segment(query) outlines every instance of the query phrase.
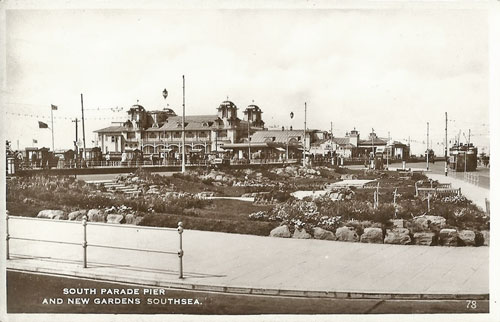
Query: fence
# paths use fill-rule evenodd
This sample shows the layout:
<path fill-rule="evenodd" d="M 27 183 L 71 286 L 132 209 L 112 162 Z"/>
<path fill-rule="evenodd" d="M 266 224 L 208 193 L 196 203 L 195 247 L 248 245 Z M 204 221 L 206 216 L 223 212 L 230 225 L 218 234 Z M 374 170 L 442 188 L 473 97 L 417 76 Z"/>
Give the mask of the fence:
<path fill-rule="evenodd" d="M 70 162 L 60 161 L 55 165 L 50 167 L 53 169 L 66 169 L 89 168 L 121 168 L 150 167 L 179 167 L 182 165 L 182 161 L 176 160 L 170 160 L 166 161 L 158 160 L 156 161 L 146 160 L 144 161 L 89 161 L 77 162 L 72 161 Z M 246 165 L 250 164 L 253 165 L 270 164 L 274 165 L 295 164 L 299 162 L 299 159 L 254 159 L 250 160 L 244 159 L 240 159 L 236 160 L 229 160 L 229 165 Z M 24 162 L 20 164 L 20 170 L 33 170 L 46 169 L 48 166 L 44 167 L 37 163 L 33 162 Z M 194 162 L 186 162 L 186 167 L 203 167 L 215 165 L 215 164 L 207 160 L 201 160 Z"/>
<path fill-rule="evenodd" d="M 428 188 L 420 187 L 416 186 L 416 196 L 418 196 L 422 194 L 426 196 L 430 193 L 434 195 L 461 195 L 461 188 L 456 189 L 449 187 L 440 187 Z"/>
<path fill-rule="evenodd" d="M 479 186 L 479 185 L 481 178 L 479 174 L 475 172 L 461 172 L 451 171 L 450 170 L 449 175 L 458 179 L 462 179 L 467 182 L 473 184 L 477 186 Z M 485 180 L 483 177 L 483 182 L 484 184 Z"/>
<path fill-rule="evenodd" d="M 461 188 L 456 189 L 452 188 L 452 187 L 451 183 L 441 183 L 433 182 L 431 179 L 430 183 L 430 187 L 428 186 L 423 187 L 419 187 L 417 181 L 415 184 L 415 196 L 417 197 L 421 194 L 425 195 L 423 196 L 428 196 L 429 194 L 436 195 L 461 195 Z"/>
<path fill-rule="evenodd" d="M 479 185 L 479 176 L 477 173 L 469 172 L 464 172 L 464 179 L 465 181 L 475 185 Z"/>
<path fill-rule="evenodd" d="M 34 242 L 70 245 L 82 247 L 82 264 L 83 268 L 87 268 L 88 266 L 87 256 L 89 248 L 104 248 L 116 250 L 122 250 L 173 255 L 177 255 L 179 259 L 179 278 L 183 278 L 183 259 L 184 253 L 182 243 L 183 226 L 182 222 L 178 222 L 178 228 L 141 227 L 133 225 L 126 225 L 102 223 L 88 222 L 85 216 L 82 222 L 74 221 L 34 218 L 29 217 L 11 216 L 10 217 L 7 211 L 6 218 L 6 259 L 10 260 L 10 240 L 18 240 Z M 122 229 L 130 229 L 153 230 L 168 232 L 178 231 L 179 237 L 179 248 L 177 251 L 169 250 L 147 249 L 142 248 L 126 247 L 118 245 L 106 245 L 94 243 L 89 243 L 87 236 L 87 230 L 88 226 L 118 227 Z M 63 241 L 51 239 L 39 239 L 20 236 L 11 236 L 9 232 L 9 220 L 21 220 L 51 222 L 74 224 L 81 224 L 82 238 L 81 242 L 69 241 Z"/>

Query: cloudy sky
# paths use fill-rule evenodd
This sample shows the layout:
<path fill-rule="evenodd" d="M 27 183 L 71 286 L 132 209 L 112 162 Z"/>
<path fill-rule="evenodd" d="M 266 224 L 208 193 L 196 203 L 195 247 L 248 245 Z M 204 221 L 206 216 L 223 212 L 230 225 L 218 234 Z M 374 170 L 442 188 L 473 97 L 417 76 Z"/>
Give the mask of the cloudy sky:
<path fill-rule="evenodd" d="M 4 94 L 4 131 L 6 138 L 23 147 L 32 145 L 32 139 L 38 139 L 38 146 L 51 146 L 50 130 L 37 129 L 39 120 L 50 124 L 50 104 L 60 107 L 54 113 L 55 148 L 71 148 L 75 130 L 71 118 L 80 117 L 80 93 L 84 94 L 87 143 L 94 139 L 92 131 L 126 119 L 126 110 L 137 101 L 148 109 L 160 109 L 168 105 L 180 115 L 182 100 L 182 75 L 186 76 L 186 114 L 215 114 L 219 104 L 228 97 L 242 110 L 253 101 L 263 109 L 266 126 L 291 126 L 302 129 L 304 120 L 304 101 L 308 104 L 307 119 L 308 128 L 329 130 L 332 121 L 334 136 L 341 136 L 355 127 L 365 139 L 372 128 L 382 137 L 390 136 L 404 142 L 410 137 L 412 141 L 412 153 L 421 153 L 425 150 L 426 122 L 430 122 L 430 140 L 439 154 L 443 151 L 445 112 L 449 115 L 449 139 L 471 128 L 471 141 L 483 148 L 489 146 L 488 87 L 489 70 L 488 13 L 482 10 L 460 10 L 428 8 L 406 9 L 276 9 L 218 10 L 214 9 L 120 10 L 6 10 L 6 67 Z M 170 93 L 165 101 L 161 94 L 165 87 Z M 123 107 L 123 111 L 112 111 L 116 107 Z M 290 120 L 289 113 L 294 111 L 295 117 Z"/>

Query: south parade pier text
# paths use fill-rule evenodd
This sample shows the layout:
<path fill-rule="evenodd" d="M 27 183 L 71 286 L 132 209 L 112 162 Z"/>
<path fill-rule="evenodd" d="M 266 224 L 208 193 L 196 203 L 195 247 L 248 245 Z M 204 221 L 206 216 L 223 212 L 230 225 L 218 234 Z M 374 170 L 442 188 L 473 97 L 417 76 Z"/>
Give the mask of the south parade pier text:
<path fill-rule="evenodd" d="M 144 303 L 148 305 L 199 305 L 203 304 L 196 298 L 172 298 L 166 297 L 166 289 L 156 288 L 72 288 L 62 288 L 62 295 L 65 297 L 47 298 L 42 299 L 42 304 L 49 305 L 61 305 L 65 304 L 76 305 L 86 305 L 90 304 L 105 305 L 139 305 Z"/>

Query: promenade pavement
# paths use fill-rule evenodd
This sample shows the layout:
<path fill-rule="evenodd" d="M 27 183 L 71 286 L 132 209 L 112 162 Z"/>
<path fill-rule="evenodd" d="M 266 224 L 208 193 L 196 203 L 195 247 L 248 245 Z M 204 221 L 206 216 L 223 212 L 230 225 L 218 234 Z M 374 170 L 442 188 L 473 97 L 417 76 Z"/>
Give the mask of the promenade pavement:
<path fill-rule="evenodd" d="M 178 279 L 179 259 L 173 255 L 88 247 L 89 268 L 82 268 L 82 247 L 78 245 L 64 245 L 11 239 L 10 244 L 11 260 L 7 261 L 7 268 L 154 285 L 219 291 L 250 292 L 258 294 L 287 294 L 280 291 L 287 290 L 292 296 L 294 291 L 411 294 L 489 294 L 488 277 L 489 247 L 439 247 L 354 243 L 332 241 L 288 239 L 190 230 L 185 230 L 183 235 L 184 251 L 184 279 Z M 124 227 L 88 225 L 88 243 L 177 251 L 179 236 L 177 231 L 154 230 L 131 226 Z M 81 243 L 83 233 L 81 223 L 62 221 L 16 219 L 11 217 L 9 227 L 11 236 L 38 239 L 51 239 Z"/>
<path fill-rule="evenodd" d="M 485 199 L 490 200 L 489 189 L 475 185 L 471 183 L 467 182 L 462 179 L 450 176 L 445 176 L 444 174 L 430 173 L 425 173 L 426 176 L 441 183 L 451 183 L 453 188 L 461 188 L 461 193 L 470 200 L 477 206 L 483 210 L 486 210 L 486 206 Z"/>

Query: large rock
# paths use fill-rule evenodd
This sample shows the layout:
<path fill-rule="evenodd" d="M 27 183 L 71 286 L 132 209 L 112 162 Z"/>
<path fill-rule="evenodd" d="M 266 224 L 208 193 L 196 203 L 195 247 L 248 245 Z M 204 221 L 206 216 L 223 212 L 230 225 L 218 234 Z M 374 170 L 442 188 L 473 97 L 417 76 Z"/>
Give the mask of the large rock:
<path fill-rule="evenodd" d="M 440 230 L 444 227 L 446 223 L 446 219 L 443 217 L 439 216 L 423 215 L 424 216 L 415 217 L 413 220 L 414 226 L 414 230 L 417 232 L 427 231 L 431 230 L 432 231 L 436 231 L 436 232 Z"/>
<path fill-rule="evenodd" d="M 335 233 L 336 239 L 340 241 L 344 241 L 355 242 L 359 241 L 359 237 L 354 228 L 352 227 L 343 226 L 338 228 L 337 229 Z"/>
<path fill-rule="evenodd" d="M 108 216 L 107 214 L 106 221 L 107 223 L 116 224 L 121 224 L 121 223 L 123 220 L 123 215 L 115 214 L 109 214 Z"/>
<path fill-rule="evenodd" d="M 424 245 L 428 246 L 435 245 L 436 243 L 436 237 L 435 233 L 431 232 L 417 232 L 413 234 L 414 240 L 416 245 Z"/>
<path fill-rule="evenodd" d="M 315 239 L 328 240 L 336 240 L 336 238 L 333 232 L 329 231 L 319 227 L 314 227 L 313 230 L 313 236 Z"/>
<path fill-rule="evenodd" d="M 447 246 L 457 246 L 458 238 L 458 234 L 456 230 L 457 229 L 442 229 L 439 234 L 439 241 L 440 245 Z"/>
<path fill-rule="evenodd" d="M 96 209 L 90 209 L 87 214 L 88 221 L 93 222 L 105 222 L 106 220 L 106 216 L 102 210 Z"/>
<path fill-rule="evenodd" d="M 43 210 L 39 212 L 37 216 L 39 218 L 51 219 L 60 220 L 64 220 L 68 218 L 65 215 L 64 211 L 60 210 Z"/>
<path fill-rule="evenodd" d="M 285 224 L 274 229 L 270 232 L 270 236 L 273 237 L 290 238 L 291 236 L 291 235 L 289 228 Z"/>
<path fill-rule="evenodd" d="M 476 234 L 471 230 L 463 230 L 458 232 L 458 243 L 459 245 L 468 246 L 475 246 L 476 244 Z"/>
<path fill-rule="evenodd" d="M 394 228 L 404 228 L 404 219 L 391 219 L 390 221 L 393 225 Z"/>
<path fill-rule="evenodd" d="M 79 221 L 83 220 L 83 216 L 87 213 L 87 210 L 76 210 L 78 211 L 74 211 L 68 214 L 68 220 L 75 221 Z"/>
<path fill-rule="evenodd" d="M 300 228 L 296 227 L 294 231 L 294 233 L 292 237 L 298 239 L 311 239 L 311 235 L 309 233 L 308 234 L 304 228 Z"/>
<path fill-rule="evenodd" d="M 405 228 L 394 228 L 386 231 L 386 235 L 384 239 L 384 243 L 389 244 L 395 244 L 406 245 L 411 244 L 411 238 L 409 234 L 409 230 Z"/>
<path fill-rule="evenodd" d="M 365 228 L 363 233 L 360 238 L 360 241 L 364 243 L 383 243 L 383 232 L 381 228 L 377 228 L 372 227 L 368 228 Z"/>
<path fill-rule="evenodd" d="M 489 246 L 490 242 L 490 232 L 487 230 L 483 230 L 480 232 L 482 235 L 484 240 L 483 245 L 488 246 Z"/>

